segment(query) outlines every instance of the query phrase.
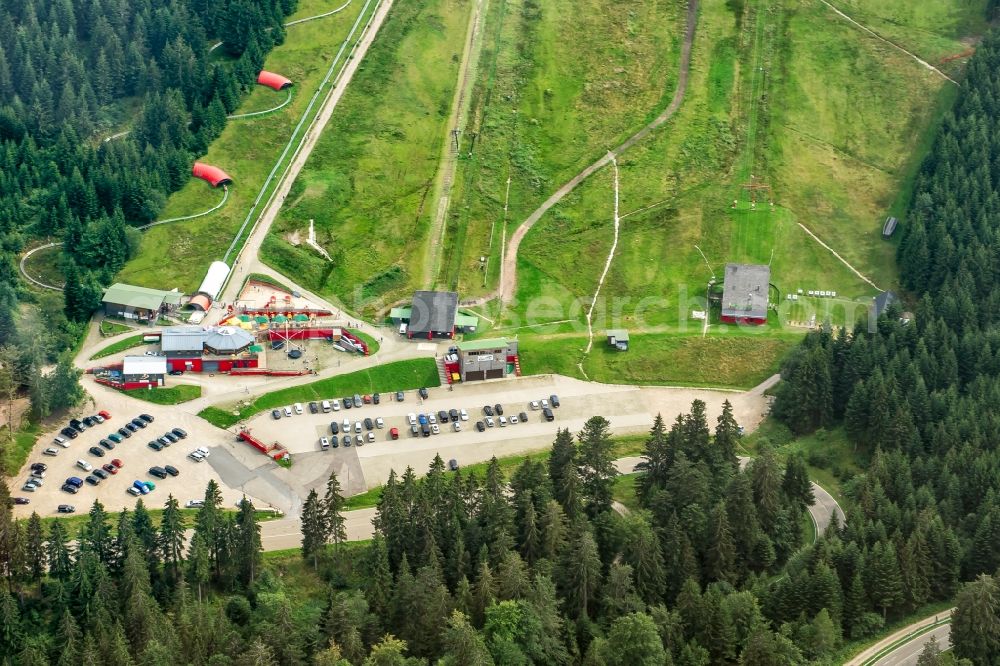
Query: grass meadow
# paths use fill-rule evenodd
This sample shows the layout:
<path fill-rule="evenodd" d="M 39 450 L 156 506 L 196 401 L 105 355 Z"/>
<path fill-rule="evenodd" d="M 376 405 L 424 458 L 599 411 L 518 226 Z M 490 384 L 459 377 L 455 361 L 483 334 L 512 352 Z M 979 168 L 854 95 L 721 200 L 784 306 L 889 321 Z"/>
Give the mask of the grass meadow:
<path fill-rule="evenodd" d="M 223 168 L 234 180 L 226 206 L 208 217 L 154 227 L 144 234 L 139 254 L 126 265 L 118 276 L 121 281 L 148 287 L 192 291 L 198 287 L 210 262 L 222 258 L 307 106 L 309 101 L 365 3 L 361 0 L 354 0 L 344 11 L 330 17 L 289 27 L 283 44 L 274 48 L 266 60 L 265 68 L 286 76 L 294 81 L 292 102 L 279 111 L 259 118 L 231 121 L 200 160 Z M 223 195 L 202 180 L 193 179 L 169 199 L 160 219 L 187 215 L 212 207 Z M 242 113 L 272 107 L 284 100 L 287 93 L 256 85 L 236 113 Z M 318 0 L 304 0 L 292 19 L 314 15 L 329 9 L 329 3 Z"/>
<path fill-rule="evenodd" d="M 327 129 L 295 183 L 263 249 L 262 258 L 275 268 L 294 276 L 300 283 L 330 298 L 368 314 L 374 310 L 356 305 L 378 299 L 392 301 L 419 286 L 433 212 L 430 194 L 442 146 L 447 136 L 447 119 L 458 76 L 464 38 L 473 0 L 417 0 L 395 5 L 344 96 Z M 326 262 L 315 251 L 289 242 L 296 232 L 305 235 L 310 219 L 315 220 L 317 241 L 330 252 L 333 262 Z"/>

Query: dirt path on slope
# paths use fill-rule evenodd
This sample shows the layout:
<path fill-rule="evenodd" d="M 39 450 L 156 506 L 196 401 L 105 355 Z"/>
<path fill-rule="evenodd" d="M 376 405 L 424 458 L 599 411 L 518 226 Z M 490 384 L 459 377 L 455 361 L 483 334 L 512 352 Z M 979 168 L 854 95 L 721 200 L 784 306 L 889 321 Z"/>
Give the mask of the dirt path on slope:
<path fill-rule="evenodd" d="M 500 309 L 513 298 L 516 285 L 516 269 L 519 246 L 526 234 L 545 213 L 587 178 L 635 145 L 672 117 L 684 100 L 689 73 L 692 46 L 697 22 L 698 0 L 689 0 L 686 22 L 686 27 L 679 67 L 677 88 L 670 104 L 652 121 L 621 144 L 584 169 L 561 187 L 534 211 L 512 234 L 501 264 L 500 284 L 497 290 L 480 298 L 465 304 L 470 305 L 482 304 L 499 296 L 500 300 Z"/>

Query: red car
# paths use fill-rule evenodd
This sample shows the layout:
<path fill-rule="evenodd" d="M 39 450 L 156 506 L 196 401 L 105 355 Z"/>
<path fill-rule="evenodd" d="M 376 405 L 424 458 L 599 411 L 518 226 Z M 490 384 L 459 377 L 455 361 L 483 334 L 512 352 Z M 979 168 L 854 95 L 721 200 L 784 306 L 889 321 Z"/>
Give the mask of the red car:
<path fill-rule="evenodd" d="M 117 474 L 119 468 L 109 462 L 101 467 L 110 474 Z"/>
<path fill-rule="evenodd" d="M 371 395 L 364 395 L 363 398 L 363 403 L 366 404 L 370 404 L 372 403 L 372 399 Z"/>
<path fill-rule="evenodd" d="M 111 416 L 109 412 L 105 410 L 101 410 L 103 411 L 98 412 L 99 415 L 106 420 L 112 419 L 111 418 Z"/>
<path fill-rule="evenodd" d="M 123 464 L 121 460 L 116 458 L 116 459 L 111 460 L 110 464 L 114 466 L 119 469 L 123 467 Z"/>
<path fill-rule="evenodd" d="M 398 440 L 399 436 L 399 432 L 397 428 L 394 427 L 389 430 L 390 435 L 392 440 Z"/>

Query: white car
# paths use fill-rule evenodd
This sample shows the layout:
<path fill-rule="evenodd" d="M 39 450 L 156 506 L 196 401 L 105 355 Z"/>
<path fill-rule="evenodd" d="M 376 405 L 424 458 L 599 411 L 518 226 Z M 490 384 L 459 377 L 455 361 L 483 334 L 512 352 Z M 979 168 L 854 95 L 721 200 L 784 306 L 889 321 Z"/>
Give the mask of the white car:
<path fill-rule="evenodd" d="M 99 424 L 104 423 L 106 419 L 105 418 L 98 414 L 91 417 Z"/>
<path fill-rule="evenodd" d="M 339 411 L 340 409 L 340 404 L 339 399 L 335 399 L 331 401 L 331 404 L 333 411 Z"/>
<path fill-rule="evenodd" d="M 76 462 L 76 466 L 84 471 L 91 472 L 93 468 L 91 464 L 82 459 L 77 461 Z"/>
<path fill-rule="evenodd" d="M 328 450 L 330 447 L 330 443 L 328 437 L 324 436 L 319 438 L 319 443 L 321 450 Z"/>
<path fill-rule="evenodd" d="M 509 419 L 510 424 L 515 424 L 519 423 L 519 417 L 515 415 L 511 415 Z"/>
<path fill-rule="evenodd" d="M 326 400 L 323 400 L 321 404 L 321 408 L 323 413 L 327 413 L 331 411 L 331 406 L 330 401 Z"/>
<path fill-rule="evenodd" d="M 342 423 L 342 429 L 345 433 L 349 432 L 351 427 L 351 423 L 349 419 L 345 418 Z"/>
<path fill-rule="evenodd" d="M 63 448 L 69 448 L 69 443 L 66 438 L 60 436 L 56 436 L 52 442 Z"/>
<path fill-rule="evenodd" d="M 542 399 L 540 402 L 542 409 L 548 408 L 549 404 L 547 399 Z"/>
<path fill-rule="evenodd" d="M 495 423 L 493 417 L 489 416 L 485 416 L 485 420 L 487 427 L 494 427 Z"/>
<path fill-rule="evenodd" d="M 440 434 L 440 430 L 439 425 L 435 423 L 431 425 L 431 427 L 432 433 L 436 435 Z"/>
<path fill-rule="evenodd" d="M 355 445 L 358 446 L 362 446 L 363 444 L 363 437 L 361 434 L 357 434 L 356 436 L 355 434 Z"/>
<path fill-rule="evenodd" d="M 359 421 L 354 423 L 354 429 L 355 433 L 361 433 L 362 431 L 362 423 Z"/>
<path fill-rule="evenodd" d="M 51 456 L 55 456 L 59 453 L 58 449 L 51 447 L 50 447 L 43 450 L 43 455 Z"/>
<path fill-rule="evenodd" d="M 204 457 L 199 451 L 194 451 L 190 453 L 189 452 L 188 457 L 196 462 L 204 462 Z"/>
<path fill-rule="evenodd" d="M 295 403 L 294 406 L 294 410 L 295 414 L 300 415 L 304 414 L 303 413 L 303 407 L 301 403 Z"/>
<path fill-rule="evenodd" d="M 375 440 L 375 436 L 374 432 L 370 431 L 367 434 L 367 438 L 368 442 L 374 442 Z"/>
<path fill-rule="evenodd" d="M 382 417 L 377 417 L 375 420 L 375 424 L 377 428 L 381 429 L 384 428 L 384 421 Z"/>
<path fill-rule="evenodd" d="M 204 457 L 206 458 L 210 456 L 210 453 L 207 447 L 201 446 L 203 447 L 199 447 L 194 451 L 200 454 Z"/>
<path fill-rule="evenodd" d="M 283 408 L 283 412 L 286 417 L 290 417 L 293 415 L 292 410 L 290 406 L 286 406 Z"/>
<path fill-rule="evenodd" d="M 507 417 L 503 416 L 500 416 L 498 420 L 499 422 L 499 426 L 504 428 L 507 424 Z"/>
<path fill-rule="evenodd" d="M 436 424 L 437 420 L 436 416 L 433 412 L 426 414 L 429 423 L 432 424 Z"/>
<path fill-rule="evenodd" d="M 455 432 L 459 432 L 462 430 L 460 422 L 457 421 L 452 423 L 453 429 Z"/>
<path fill-rule="evenodd" d="M 416 413 L 408 413 L 407 416 L 407 420 L 409 425 L 415 425 L 417 422 L 417 418 L 415 414 Z"/>
<path fill-rule="evenodd" d="M 469 417 L 467 410 L 463 408 L 463 409 L 460 410 L 460 417 L 461 421 L 468 421 Z"/>
<path fill-rule="evenodd" d="M 158 352 L 150 350 L 151 351 L 147 351 L 143 354 L 146 356 L 158 356 Z"/>
<path fill-rule="evenodd" d="M 204 506 L 204 500 L 188 500 L 185 506 L 188 508 L 200 508 Z"/>
<path fill-rule="evenodd" d="M 539 407 L 539 402 L 537 401 L 531 401 L 530 404 L 530 408 L 533 410 L 537 410 L 541 407 Z"/>

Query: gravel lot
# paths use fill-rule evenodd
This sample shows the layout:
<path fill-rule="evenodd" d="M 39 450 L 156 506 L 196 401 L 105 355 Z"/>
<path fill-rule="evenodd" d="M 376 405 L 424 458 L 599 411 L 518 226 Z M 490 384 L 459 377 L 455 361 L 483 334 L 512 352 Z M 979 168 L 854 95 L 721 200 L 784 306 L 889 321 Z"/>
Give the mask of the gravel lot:
<path fill-rule="evenodd" d="M 43 515 L 55 515 L 58 504 L 72 504 L 82 513 L 98 498 L 109 511 L 133 507 L 136 499 L 125 492 L 135 478 L 149 480 L 148 467 L 169 464 L 179 468 L 180 476 L 156 481 L 156 490 L 145 498 L 146 505 L 160 508 L 170 492 L 183 503 L 202 496 L 209 478 L 219 480 L 226 505 L 232 506 L 245 493 L 259 506 L 273 506 L 295 515 L 311 488 L 322 488 L 331 472 L 336 472 L 347 494 L 355 494 L 383 483 L 392 468 L 400 473 L 409 465 L 422 475 L 436 453 L 465 465 L 504 456 L 549 448 L 559 427 L 578 432 L 588 418 L 599 413 L 609 419 L 614 434 L 647 432 L 656 413 L 662 413 L 668 424 L 696 398 L 706 401 L 712 424 L 727 397 L 733 404 L 738 422 L 752 430 L 767 411 L 767 400 L 759 390 L 743 393 L 677 388 L 641 388 L 590 383 L 558 376 L 534 376 L 430 389 L 429 399 L 422 402 L 414 391 L 408 391 L 402 404 L 383 393 L 381 404 L 313 416 L 304 404 L 304 414 L 275 420 L 265 411 L 246 424 L 264 442 L 279 441 L 293 453 L 293 466 L 286 470 L 236 438 L 234 433 L 216 429 L 183 406 L 160 406 L 142 402 L 96 384 L 87 387 L 97 402 L 80 415 L 107 409 L 113 420 L 88 430 L 55 457 L 41 456 L 41 450 L 52 445 L 53 433 L 42 437 L 28 462 L 43 461 L 49 465 L 45 486 L 30 494 L 19 489 L 28 475 L 27 466 L 12 481 L 12 495 L 29 497 L 31 505 L 14 507 L 18 516 L 28 516 L 33 509 Z M 330 436 L 329 421 L 347 418 L 353 423 L 366 417 L 385 419 L 385 428 L 375 430 L 376 442 L 320 451 L 319 436 Z M 456 433 L 449 424 L 429 438 L 411 436 L 406 414 L 445 410 L 466 408 L 470 417 Z M 96 487 L 86 485 L 75 497 L 59 490 L 67 476 L 85 476 L 74 464 L 81 457 L 92 464 L 120 458 L 126 467 Z M 152 414 L 156 421 L 97 460 L 86 449 L 142 412 Z M 502 403 L 506 415 L 526 411 L 528 423 L 475 431 L 474 422 L 482 417 L 482 405 Z M 158 453 L 145 445 L 173 426 L 188 431 L 188 438 Z M 556 393 L 562 406 L 554 410 L 555 422 L 544 422 L 540 411 L 531 411 L 527 403 Z M 185 456 L 197 446 L 207 446 L 212 454 L 207 462 L 196 463 Z M 392 426 L 400 430 L 398 442 L 388 436 Z"/>

